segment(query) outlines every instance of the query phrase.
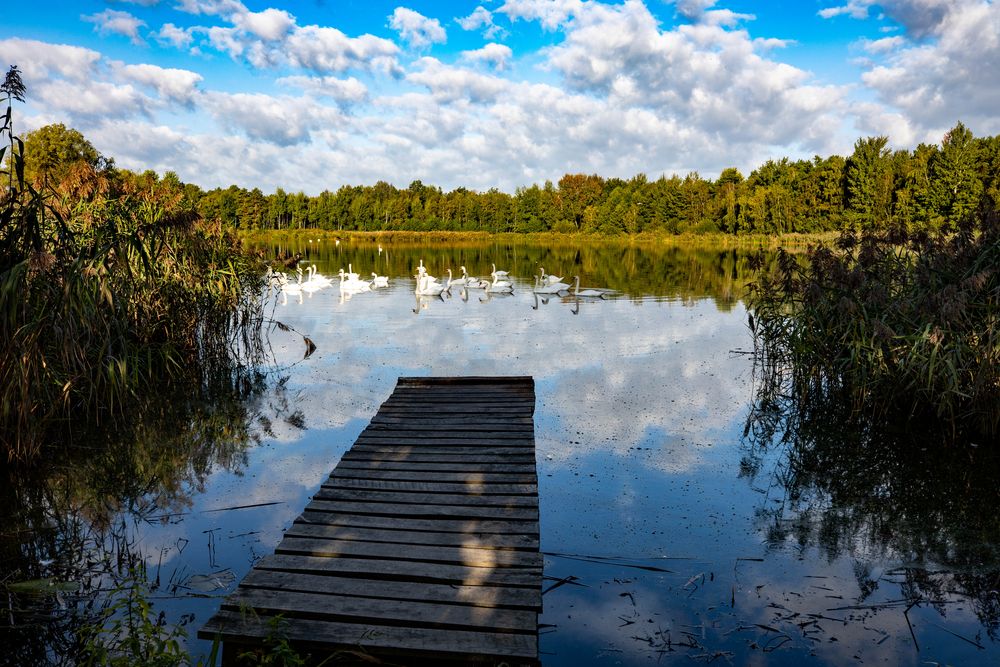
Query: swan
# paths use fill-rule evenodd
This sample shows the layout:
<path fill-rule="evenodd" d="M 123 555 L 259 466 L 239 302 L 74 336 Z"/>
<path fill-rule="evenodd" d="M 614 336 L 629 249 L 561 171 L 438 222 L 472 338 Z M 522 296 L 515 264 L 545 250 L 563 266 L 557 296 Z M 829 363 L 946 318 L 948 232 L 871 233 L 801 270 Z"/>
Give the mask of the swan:
<path fill-rule="evenodd" d="M 297 282 L 287 282 L 280 287 L 285 294 L 301 294 L 302 290 L 302 271 L 301 267 L 296 268 L 297 274 Z"/>
<path fill-rule="evenodd" d="M 388 276 L 380 276 L 373 272 L 372 273 L 372 279 L 369 283 L 374 287 L 388 287 Z"/>
<path fill-rule="evenodd" d="M 462 272 L 463 276 L 456 278 L 452 279 L 452 273 L 450 269 L 448 269 L 448 274 L 449 278 L 448 282 L 449 288 L 452 286 L 457 286 L 461 287 L 467 285 L 468 282 L 467 273 L 464 266 L 460 267 Z"/>
<path fill-rule="evenodd" d="M 540 266 L 541 276 L 541 282 L 544 283 L 553 284 L 560 283 L 564 278 L 552 275 L 546 275 L 543 267 Z M 570 288 L 567 284 L 566 289 Z"/>
<path fill-rule="evenodd" d="M 495 263 L 492 264 L 493 270 L 490 275 L 495 279 L 500 278 L 508 278 L 508 272 L 501 270 L 497 270 Z"/>
<path fill-rule="evenodd" d="M 350 278 L 351 274 L 345 273 L 342 268 L 338 274 L 340 278 L 340 288 L 341 292 L 358 292 L 370 290 L 370 286 L 369 282 Z"/>
<path fill-rule="evenodd" d="M 583 290 L 579 290 L 579 283 L 580 281 L 579 276 L 574 276 L 575 283 L 573 289 L 573 295 L 578 298 L 580 297 L 591 298 L 605 298 L 607 291 L 593 288 L 587 288 Z"/>
<path fill-rule="evenodd" d="M 418 279 L 415 291 L 416 294 L 422 296 L 436 296 L 441 294 L 445 290 L 444 286 L 437 282 L 431 276 L 423 275 Z"/>
<path fill-rule="evenodd" d="M 553 294 L 568 290 L 570 289 L 570 285 L 561 282 L 547 283 L 543 281 L 542 276 L 536 276 L 536 282 L 533 291 L 542 294 Z"/>
<path fill-rule="evenodd" d="M 513 290 L 513 285 L 509 282 L 496 280 L 496 276 L 493 282 L 488 284 L 485 291 L 492 293 L 511 293 Z"/>
<path fill-rule="evenodd" d="M 326 287 L 332 285 L 332 280 L 318 272 L 316 265 L 312 264 L 310 268 L 311 270 L 310 281 L 315 282 L 322 287 Z"/>

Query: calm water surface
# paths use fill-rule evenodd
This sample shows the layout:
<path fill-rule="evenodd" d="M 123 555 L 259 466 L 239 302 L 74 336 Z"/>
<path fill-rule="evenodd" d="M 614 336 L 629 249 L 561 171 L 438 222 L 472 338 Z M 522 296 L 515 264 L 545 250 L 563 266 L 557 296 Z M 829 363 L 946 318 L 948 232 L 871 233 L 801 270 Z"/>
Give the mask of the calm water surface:
<path fill-rule="evenodd" d="M 731 251 L 640 250 L 626 247 L 438 246 L 361 246 L 329 241 L 300 247 L 326 276 L 341 268 L 390 275 L 390 287 L 346 297 L 333 287 L 275 304 L 273 317 L 313 340 L 318 350 L 303 361 L 304 343 L 294 332 L 272 331 L 271 340 L 281 371 L 245 412 L 259 444 L 197 465 L 177 462 L 188 470 L 169 491 L 159 487 L 141 514 L 129 506 L 114 514 L 158 582 L 154 602 L 176 619 L 188 614 L 191 637 L 259 557 L 267 555 L 402 376 L 514 374 L 535 377 L 537 401 L 535 418 L 542 538 L 546 578 L 540 644 L 543 665 L 645 665 L 668 661 L 734 664 L 995 664 L 1000 660 L 997 531 L 986 510 L 951 514 L 940 527 L 939 509 L 890 494 L 871 504 L 871 488 L 886 489 L 881 481 L 836 494 L 822 483 L 792 485 L 787 474 L 788 448 L 756 446 L 743 435 L 754 392 L 747 314 L 739 298 L 747 276 L 745 255 Z M 429 298 L 415 298 L 412 276 L 420 258 L 436 277 L 465 264 L 473 275 L 488 275 L 493 261 L 515 278 L 515 294 L 490 297 L 480 290 Z M 607 300 L 535 299 L 529 285 L 540 264 L 570 282 L 579 273 L 584 285 L 616 288 L 622 294 Z M 972 491 L 967 479 L 947 495 L 977 494 L 963 508 L 997 502 L 994 486 Z M 941 486 L 940 467 L 906 483 Z M 209 643 L 189 640 L 195 653 L 208 653 Z M 830 476 L 864 474 L 831 469 Z"/>

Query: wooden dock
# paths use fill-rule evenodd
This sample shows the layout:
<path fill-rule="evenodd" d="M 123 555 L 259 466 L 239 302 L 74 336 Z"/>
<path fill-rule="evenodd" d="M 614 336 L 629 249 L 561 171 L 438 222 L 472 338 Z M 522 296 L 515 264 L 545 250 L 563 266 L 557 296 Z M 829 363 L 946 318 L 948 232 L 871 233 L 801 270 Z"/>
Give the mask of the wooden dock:
<path fill-rule="evenodd" d="M 539 552 L 538 496 L 534 444 L 534 383 L 530 377 L 455 377 L 451 378 L 399 378 L 398 385 L 278 545 L 274 554 L 259 561 L 198 634 L 202 639 L 222 638 L 227 658 L 257 644 L 272 631 L 268 621 L 280 614 L 285 620 L 282 633 L 294 647 L 318 657 L 345 648 L 410 663 L 537 664 L 537 617 L 541 607 L 542 558 Z"/>

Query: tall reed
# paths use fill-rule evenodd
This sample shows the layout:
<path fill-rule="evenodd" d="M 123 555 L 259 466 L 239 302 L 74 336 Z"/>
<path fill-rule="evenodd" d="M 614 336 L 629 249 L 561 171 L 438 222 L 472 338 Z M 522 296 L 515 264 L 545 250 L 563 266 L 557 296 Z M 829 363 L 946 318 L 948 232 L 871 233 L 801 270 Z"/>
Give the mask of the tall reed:
<path fill-rule="evenodd" d="M 820 394 L 848 402 L 856 416 L 913 425 L 914 420 L 940 428 L 948 436 L 996 437 L 1000 423 L 1000 227 L 996 214 L 986 211 L 961 222 L 957 232 L 948 234 L 912 233 L 903 228 L 843 234 L 834 248 L 814 247 L 803 264 L 781 250 L 774 271 L 760 271 L 748 297 L 756 351 L 765 382 L 781 386 L 801 405 Z"/>
<path fill-rule="evenodd" d="M 260 353 L 262 266 L 243 250 L 235 236 L 203 221 L 185 201 L 179 185 L 165 181 L 152 183 L 131 173 L 79 163 L 71 167 L 63 181 L 41 192 L 24 180 L 24 145 L 12 134 L 10 94 L 4 132 L 13 150 L 8 158 L 9 187 L 0 204 L 0 443 L 9 459 L 27 460 L 39 454 L 46 439 L 65 439 L 78 423 L 100 423 L 123 418 L 138 395 L 184 384 L 202 392 L 214 382 L 239 383 Z"/>

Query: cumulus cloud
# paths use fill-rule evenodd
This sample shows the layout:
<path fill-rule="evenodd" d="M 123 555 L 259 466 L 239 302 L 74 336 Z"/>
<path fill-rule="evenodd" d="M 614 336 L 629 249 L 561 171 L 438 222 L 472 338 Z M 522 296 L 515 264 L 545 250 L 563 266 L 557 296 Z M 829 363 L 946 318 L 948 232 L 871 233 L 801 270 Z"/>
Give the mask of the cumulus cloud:
<path fill-rule="evenodd" d="M 161 28 L 156 35 L 157 40 L 164 44 L 171 45 L 179 49 L 187 49 L 192 46 L 194 29 L 192 28 L 181 28 L 171 23 L 165 23 Z"/>
<path fill-rule="evenodd" d="M 295 17 L 285 11 L 270 8 L 260 12 L 237 13 L 233 18 L 234 24 L 248 33 L 265 40 L 274 41 L 284 38 L 295 26 Z"/>
<path fill-rule="evenodd" d="M 155 89 L 162 100 L 187 106 L 192 105 L 198 91 L 197 86 L 203 79 L 202 75 L 187 70 L 171 68 L 164 68 L 149 64 L 140 64 L 136 65 L 122 65 L 119 70 L 122 77 L 132 82 Z"/>
<path fill-rule="evenodd" d="M 422 48 L 427 47 L 434 43 L 446 43 L 446 33 L 439 20 L 426 17 L 415 11 L 404 7 L 397 7 L 389 18 L 389 26 L 398 32 L 402 38 L 415 48 Z"/>
<path fill-rule="evenodd" d="M 62 77 L 78 82 L 84 82 L 93 76 L 101 57 L 100 53 L 86 48 L 63 44 L 54 44 L 33 40 L 11 38 L 0 41 L 0 60 L 11 63 L 16 63 L 21 69 L 24 81 L 30 87 L 52 77 Z"/>
<path fill-rule="evenodd" d="M 478 6 L 469 16 L 456 18 L 455 20 L 464 31 L 471 31 L 482 29 L 483 37 L 487 39 L 502 38 L 507 35 L 507 31 L 493 21 L 493 13 L 482 6 Z"/>
<path fill-rule="evenodd" d="M 584 10 L 586 4 L 581 0 L 506 0 L 495 12 L 506 14 L 511 21 L 521 20 L 537 21 L 547 30 L 556 30 L 568 22 L 570 18 Z"/>
<path fill-rule="evenodd" d="M 479 49 L 462 52 L 462 57 L 468 61 L 484 63 L 492 66 L 498 71 L 506 69 L 508 61 L 513 57 L 513 51 L 505 45 L 494 43 L 490 43 Z"/>
<path fill-rule="evenodd" d="M 374 71 L 397 75 L 401 72 L 397 60 L 399 48 L 394 42 L 368 34 L 353 38 L 349 37 L 338 29 L 330 27 L 306 26 L 296 30 L 287 38 L 284 47 L 290 65 L 322 73 L 340 73 L 351 69 Z"/>
<path fill-rule="evenodd" d="M 492 101 L 509 86 L 509 82 L 503 79 L 478 73 L 471 70 L 447 65 L 434 58 L 424 57 L 416 63 L 417 70 L 407 75 L 406 79 L 410 82 L 426 86 L 437 99 L 452 101 L 465 99 L 477 103 Z"/>
<path fill-rule="evenodd" d="M 81 20 L 95 24 L 95 30 L 102 35 L 115 34 L 129 37 L 133 44 L 143 44 L 144 40 L 139 35 L 139 29 L 147 24 L 130 13 L 116 10 L 108 9 L 101 12 L 90 15 L 81 16 Z"/>
<path fill-rule="evenodd" d="M 929 35 L 927 40 L 915 43 L 894 36 L 866 44 L 868 52 L 885 58 L 872 62 L 862 76 L 862 82 L 877 95 L 877 99 L 887 107 L 884 114 L 869 114 L 867 118 L 882 118 L 902 114 L 909 127 L 899 133 L 905 136 L 931 136 L 938 140 L 959 118 L 980 134 L 992 134 L 1000 131 L 996 110 L 1000 105 L 1000 15 L 1000 5 L 992 3 L 953 2 L 947 10 L 942 7 L 943 3 L 930 0 L 914 0 L 909 2 L 886 3 L 885 11 L 907 19 L 907 33 Z M 861 121 L 860 127 L 867 131 L 872 125 Z"/>
<path fill-rule="evenodd" d="M 354 77 L 343 79 L 332 77 L 289 76 L 280 78 L 275 82 L 281 85 L 295 87 L 321 97 L 329 97 L 343 104 L 359 103 L 367 99 L 369 92 L 367 86 Z"/>
<path fill-rule="evenodd" d="M 710 8 L 716 4 L 718 0 L 678 0 L 675 4 L 677 13 L 689 19 L 698 19 Z"/>
<path fill-rule="evenodd" d="M 342 114 L 334 108 L 323 106 L 304 98 L 294 98 L 286 96 L 275 97 L 270 95 L 241 93 L 231 94 L 212 91 L 205 94 L 203 104 L 224 127 L 244 132 L 248 137 L 283 146 L 288 146 L 308 142 L 315 132 L 332 125 L 340 125 Z"/>

